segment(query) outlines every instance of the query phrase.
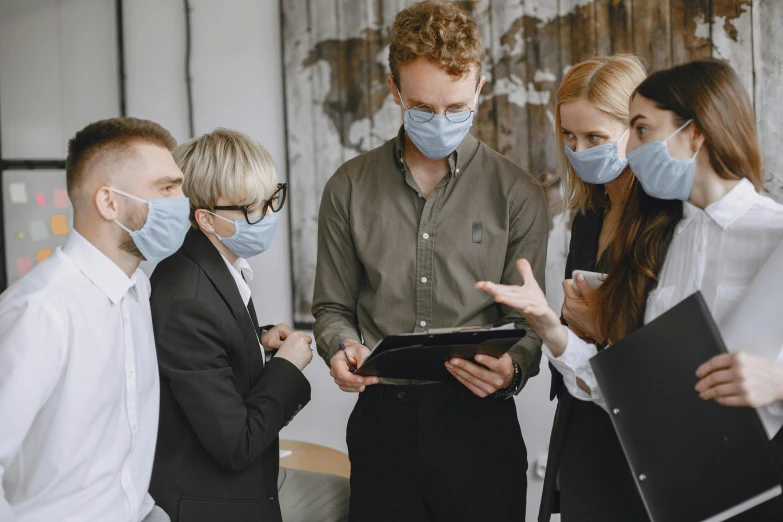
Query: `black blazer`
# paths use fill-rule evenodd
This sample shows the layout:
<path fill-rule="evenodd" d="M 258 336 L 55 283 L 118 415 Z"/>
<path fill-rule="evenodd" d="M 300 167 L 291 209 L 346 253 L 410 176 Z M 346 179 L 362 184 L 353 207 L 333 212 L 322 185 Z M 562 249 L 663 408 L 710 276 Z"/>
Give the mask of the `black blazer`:
<path fill-rule="evenodd" d="M 555 414 L 548 452 L 548 456 L 538 520 L 542 522 L 549 522 L 552 513 L 560 513 L 560 502 L 557 479 L 564 439 L 574 399 L 566 389 L 561 374 L 550 363 L 551 379 L 550 399 L 558 398 L 558 405 Z M 573 270 L 596 271 L 600 234 L 603 223 L 604 211 L 601 209 L 584 213 L 578 212 L 574 218 L 565 271 L 565 279 L 571 279 Z"/>
<path fill-rule="evenodd" d="M 278 432 L 310 401 L 310 384 L 301 372 L 287 360 L 274 358 L 264 367 L 255 327 L 243 302 L 235 281 L 220 254 L 202 232 L 191 228 L 180 251 L 159 264 L 152 275 L 151 307 L 161 380 L 159 433 L 149 493 L 174 522 L 282 522 L 277 492 L 279 464 Z"/>

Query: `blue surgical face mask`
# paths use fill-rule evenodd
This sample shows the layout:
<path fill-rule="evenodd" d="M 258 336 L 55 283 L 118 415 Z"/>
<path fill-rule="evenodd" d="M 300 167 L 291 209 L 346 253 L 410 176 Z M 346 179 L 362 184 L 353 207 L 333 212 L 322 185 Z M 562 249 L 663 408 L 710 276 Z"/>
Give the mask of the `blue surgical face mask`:
<path fill-rule="evenodd" d="M 129 229 L 116 219 L 115 223 L 128 233 L 141 254 L 151 263 L 157 263 L 175 253 L 182 245 L 190 225 L 189 220 L 189 199 L 185 197 L 173 198 L 156 198 L 149 201 L 116 189 L 110 188 L 113 192 L 147 204 L 148 210 L 145 222 L 141 229 L 134 231 Z"/>
<path fill-rule="evenodd" d="M 403 102 L 404 114 L 404 128 L 414 144 L 423 155 L 429 159 L 436 160 L 445 158 L 455 151 L 462 142 L 472 125 L 475 109 L 465 121 L 456 123 L 451 121 L 443 114 L 435 114 L 429 121 L 421 122 L 413 119 L 410 113 L 414 113 L 422 119 L 429 118 L 432 114 L 407 108 Z M 474 104 L 474 108 L 477 102 L 478 94 L 477 89 Z M 398 96 L 402 99 L 398 89 Z"/>
<path fill-rule="evenodd" d="M 571 166 L 581 180 L 589 184 L 603 184 L 610 183 L 618 178 L 628 163 L 627 159 L 620 158 L 619 145 L 628 132 L 627 129 L 619 140 L 576 152 L 572 151 L 568 145 L 564 143 L 564 149 Z"/>
<path fill-rule="evenodd" d="M 696 165 L 695 159 L 699 152 L 700 148 L 691 158 L 684 160 L 672 157 L 667 146 L 667 141 L 693 121 L 689 120 L 665 139 L 648 143 L 628 152 L 627 157 L 630 166 L 645 192 L 649 195 L 659 199 L 688 201 L 693 185 Z"/>
<path fill-rule="evenodd" d="M 251 225 L 244 219 L 234 221 L 210 212 L 214 216 L 223 220 L 234 224 L 235 228 L 235 233 L 230 237 L 224 238 L 213 232 L 220 241 L 235 254 L 240 257 L 246 259 L 253 257 L 262 253 L 270 248 L 274 242 L 279 224 L 279 217 L 277 213 L 273 213 L 265 216 L 260 222 Z"/>

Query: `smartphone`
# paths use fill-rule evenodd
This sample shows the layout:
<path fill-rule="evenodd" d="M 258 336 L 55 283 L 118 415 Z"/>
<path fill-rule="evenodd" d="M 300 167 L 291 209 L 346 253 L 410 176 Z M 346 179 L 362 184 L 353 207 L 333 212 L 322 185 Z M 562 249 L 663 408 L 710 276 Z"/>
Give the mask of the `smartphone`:
<path fill-rule="evenodd" d="M 603 282 L 607 276 L 607 274 L 586 271 L 580 270 L 574 270 L 572 273 L 572 284 L 574 289 L 578 295 L 582 295 L 578 287 L 574 281 L 578 273 L 584 276 L 587 282 L 589 287 L 594 290 L 598 288 Z"/>

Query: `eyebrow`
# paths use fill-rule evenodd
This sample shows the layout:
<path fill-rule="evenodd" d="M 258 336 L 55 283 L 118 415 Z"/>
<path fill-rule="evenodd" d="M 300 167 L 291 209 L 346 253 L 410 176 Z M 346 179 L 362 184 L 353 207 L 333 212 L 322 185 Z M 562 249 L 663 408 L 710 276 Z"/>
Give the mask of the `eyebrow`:
<path fill-rule="evenodd" d="M 590 130 L 592 131 L 587 131 L 581 134 L 588 135 L 606 135 L 610 134 L 607 131 L 603 130 Z M 563 132 L 567 132 L 573 134 L 577 134 L 573 132 L 561 126 L 561 131 Z"/>
<path fill-rule="evenodd" d="M 634 123 L 638 120 L 642 118 L 646 118 L 646 116 L 642 114 L 641 114 L 634 116 L 631 120 L 628 126 L 633 126 Z"/>
<path fill-rule="evenodd" d="M 183 183 L 184 179 L 183 177 L 167 177 L 161 179 L 156 182 L 157 185 L 180 185 Z"/>

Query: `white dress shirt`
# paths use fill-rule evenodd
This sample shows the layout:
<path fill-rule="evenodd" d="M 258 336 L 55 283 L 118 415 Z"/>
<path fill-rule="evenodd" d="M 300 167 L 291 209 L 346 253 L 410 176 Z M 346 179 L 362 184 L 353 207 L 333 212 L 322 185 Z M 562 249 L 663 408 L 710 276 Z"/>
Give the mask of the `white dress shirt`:
<path fill-rule="evenodd" d="M 0 295 L 0 518 L 3 522 L 140 521 L 152 510 L 153 502 L 148 492 L 157 436 L 159 405 L 159 376 L 149 303 L 150 280 L 138 269 L 131 278 L 76 231 L 72 232 L 65 245 Z"/>
<path fill-rule="evenodd" d="M 756 192 L 752 184 L 744 178 L 724 197 L 702 210 L 685 201 L 682 221 L 678 224 L 659 277 L 658 285 L 648 297 L 645 315 L 645 324 L 653 320 L 695 292 L 700 290 L 719 328 L 732 309 L 739 301 L 755 276 L 783 239 L 783 206 Z M 562 376 L 570 394 L 578 399 L 595 402 L 607 410 L 588 360 L 597 353 L 597 347 L 584 341 L 570 331 L 566 349 L 560 357 L 555 357 L 545 345 L 542 350 Z M 591 389 L 589 393 L 577 386 L 577 377 Z M 764 412 L 780 415 L 783 413 L 774 405 Z"/>
<path fill-rule="evenodd" d="M 247 282 L 253 280 L 253 271 L 247 260 L 240 258 L 232 265 L 225 256 L 221 252 L 221 255 L 237 285 L 238 289 L 246 308 L 247 308 L 251 297 L 251 290 Z M 262 360 L 268 363 L 267 356 L 259 337 L 259 345 L 262 352 Z M 248 314 L 252 312 L 248 308 Z"/>

